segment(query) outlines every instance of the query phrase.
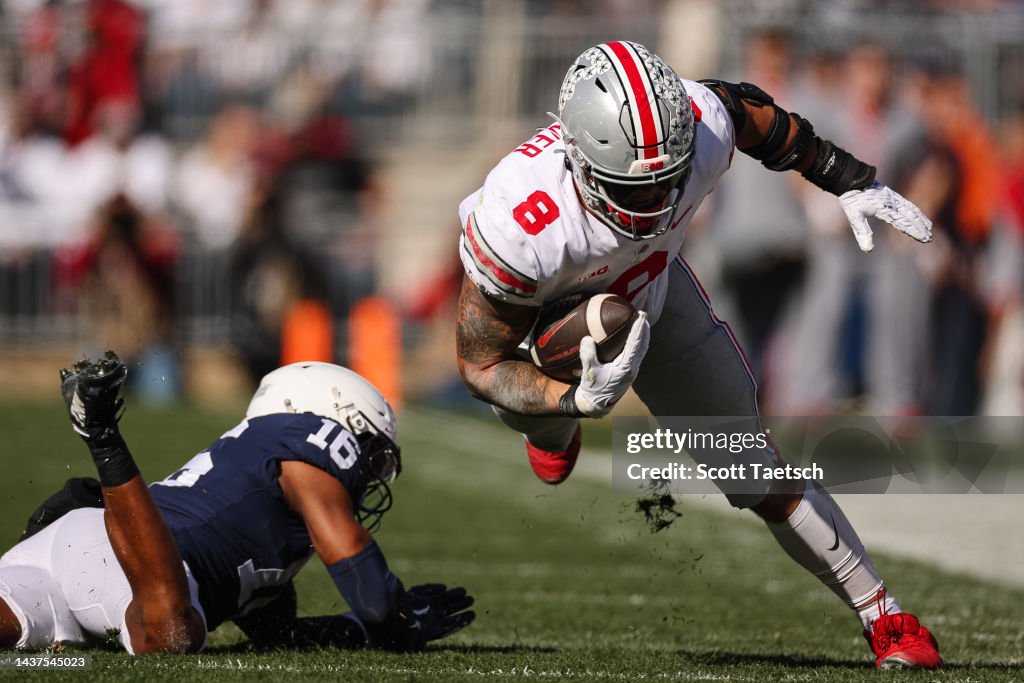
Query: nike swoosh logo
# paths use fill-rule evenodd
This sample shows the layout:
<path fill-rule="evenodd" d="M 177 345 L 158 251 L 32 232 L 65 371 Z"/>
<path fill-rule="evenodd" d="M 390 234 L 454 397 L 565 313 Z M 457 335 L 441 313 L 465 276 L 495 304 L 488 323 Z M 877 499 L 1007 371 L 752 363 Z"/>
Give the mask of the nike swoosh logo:
<path fill-rule="evenodd" d="M 832 523 L 833 531 L 835 535 L 835 541 L 833 545 L 827 549 L 830 551 L 834 551 L 838 549 L 839 545 L 839 538 L 837 529 L 836 524 L 833 517 L 830 512 L 830 518 Z"/>
<path fill-rule="evenodd" d="M 417 616 L 421 616 L 425 615 L 430 611 L 430 607 L 424 607 L 426 608 L 416 609 L 412 610 L 413 614 Z"/>
<path fill-rule="evenodd" d="M 564 319 L 540 337 L 537 341 L 537 346 L 540 348 L 544 348 L 552 336 L 563 326 L 572 320 L 579 312 L 574 312 Z"/>

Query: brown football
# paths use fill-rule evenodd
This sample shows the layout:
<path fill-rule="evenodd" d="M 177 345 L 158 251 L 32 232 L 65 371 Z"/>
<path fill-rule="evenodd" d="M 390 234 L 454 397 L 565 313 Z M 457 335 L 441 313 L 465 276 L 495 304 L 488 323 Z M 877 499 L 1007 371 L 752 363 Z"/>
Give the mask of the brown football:
<path fill-rule="evenodd" d="M 608 362 L 620 355 L 637 312 L 630 302 L 621 296 L 609 294 L 598 294 L 582 301 L 566 313 L 566 302 L 556 302 L 541 309 L 533 333 L 530 348 L 531 357 L 534 363 L 544 374 L 564 382 L 578 383 L 581 371 L 579 349 L 582 338 L 588 335 L 593 337 L 597 346 L 598 357 L 601 362 Z"/>

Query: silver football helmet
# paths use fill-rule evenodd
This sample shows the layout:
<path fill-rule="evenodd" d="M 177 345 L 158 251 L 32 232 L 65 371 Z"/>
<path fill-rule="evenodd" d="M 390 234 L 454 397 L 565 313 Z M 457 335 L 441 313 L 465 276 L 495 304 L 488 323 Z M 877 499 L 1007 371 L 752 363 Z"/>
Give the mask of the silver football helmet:
<path fill-rule="evenodd" d="M 366 482 L 365 491 L 356 505 L 358 518 L 372 530 L 379 526 L 381 515 L 392 506 L 390 484 L 401 471 L 401 453 L 397 441 L 397 421 L 390 405 L 373 385 L 355 372 L 337 365 L 321 362 L 299 362 L 276 369 L 264 376 L 247 409 L 246 419 L 278 413 L 310 413 L 335 420 L 348 429 L 356 438 L 360 446 L 359 463 Z"/>
<path fill-rule="evenodd" d="M 650 239 L 664 233 L 671 226 L 690 173 L 696 128 L 691 103 L 680 77 L 663 61 L 640 44 L 618 40 L 592 47 L 578 57 L 567 73 L 560 91 L 558 112 L 574 181 L 588 210 L 615 231 L 634 240 Z"/>

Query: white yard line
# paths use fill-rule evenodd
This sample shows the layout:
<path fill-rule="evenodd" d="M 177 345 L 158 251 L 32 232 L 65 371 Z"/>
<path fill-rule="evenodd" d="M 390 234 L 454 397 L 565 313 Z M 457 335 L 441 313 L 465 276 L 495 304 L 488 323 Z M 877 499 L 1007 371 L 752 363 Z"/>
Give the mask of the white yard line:
<path fill-rule="evenodd" d="M 869 550 L 930 563 L 943 569 L 963 573 L 1010 586 L 1024 588 L 1024 536 L 1019 529 L 1024 512 L 1024 495 L 909 495 L 845 494 L 835 496 Z M 439 413 L 409 412 L 418 429 L 433 422 L 449 441 L 470 448 L 482 456 L 507 461 L 505 448 L 494 450 L 486 446 L 493 439 L 517 439 L 496 421 L 493 429 L 475 420 Z M 611 452 L 585 447 L 572 476 L 606 484 L 611 489 Z M 695 505 L 759 525 L 753 514 L 732 509 L 723 495 L 685 496 L 682 505 Z M 523 467 L 527 466 L 524 452 Z"/>

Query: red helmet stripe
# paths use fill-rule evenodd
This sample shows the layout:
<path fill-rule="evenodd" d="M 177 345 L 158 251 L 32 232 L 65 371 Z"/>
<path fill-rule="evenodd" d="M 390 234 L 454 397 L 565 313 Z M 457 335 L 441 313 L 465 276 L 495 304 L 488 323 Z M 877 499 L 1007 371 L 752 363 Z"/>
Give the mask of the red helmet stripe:
<path fill-rule="evenodd" d="M 660 116 L 656 116 L 653 90 L 642 62 L 631 45 L 620 41 L 605 44 L 612 53 L 611 59 L 626 89 L 641 154 L 644 159 L 653 158 L 663 155 Z"/>

